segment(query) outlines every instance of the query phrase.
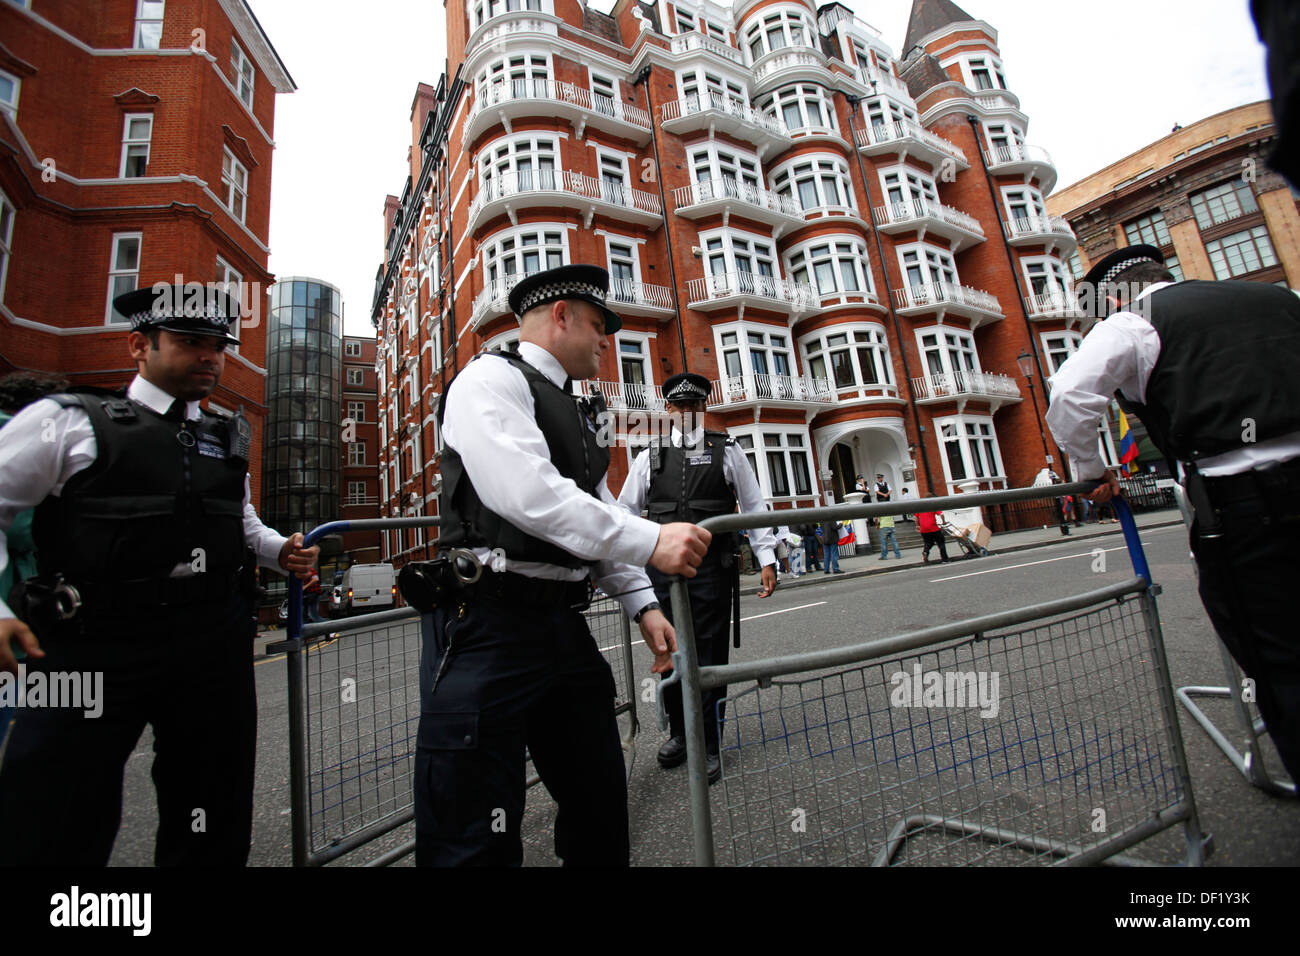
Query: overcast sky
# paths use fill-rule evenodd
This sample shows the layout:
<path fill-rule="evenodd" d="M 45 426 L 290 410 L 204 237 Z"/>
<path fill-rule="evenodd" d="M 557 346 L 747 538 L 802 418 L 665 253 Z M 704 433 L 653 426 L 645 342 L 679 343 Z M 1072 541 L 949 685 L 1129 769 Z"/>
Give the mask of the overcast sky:
<path fill-rule="evenodd" d="M 411 137 L 409 111 L 417 82 L 435 85 L 446 63 L 444 12 L 442 0 L 370 0 L 361 16 L 355 3 L 341 0 L 250 0 L 252 7 L 297 84 L 297 92 L 277 97 L 271 207 L 271 271 L 278 275 L 311 275 L 342 288 L 349 334 L 371 335 L 369 315 L 375 272 L 382 254 L 384 196 L 401 192 L 407 175 L 406 156 Z M 1167 134 L 1176 121 L 1185 125 L 1227 108 L 1267 98 L 1263 48 L 1257 41 L 1246 0 L 1092 0 L 1087 4 L 1017 0 L 969 0 L 958 5 L 997 30 L 1008 85 L 1029 117 L 1027 140 L 1051 152 L 1063 187 Z M 911 0 L 847 0 L 860 17 L 879 30 L 896 55 L 901 56 Z M 596 9 L 610 10 L 614 0 L 595 0 Z"/>

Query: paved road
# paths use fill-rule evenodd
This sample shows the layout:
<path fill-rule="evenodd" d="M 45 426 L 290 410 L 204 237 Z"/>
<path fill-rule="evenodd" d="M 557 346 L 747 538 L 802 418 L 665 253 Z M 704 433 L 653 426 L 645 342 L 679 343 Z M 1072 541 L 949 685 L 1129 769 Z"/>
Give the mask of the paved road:
<path fill-rule="evenodd" d="M 1049 537 L 1033 549 L 931 566 L 876 562 L 874 555 L 848 560 L 849 571 L 890 568 L 892 573 L 831 577 L 813 574 L 761 601 L 751 595 L 743 598 L 744 642 L 737 659 L 751 659 L 849 644 L 1077 593 L 1132 576 L 1120 535 L 1115 532 L 1091 539 Z M 1180 707 L 1179 716 L 1203 829 L 1213 834 L 1216 846 L 1210 865 L 1292 865 L 1300 863 L 1300 802 L 1269 798 L 1247 784 Z M 1213 634 L 1198 601 L 1184 531 L 1178 527 L 1149 527 L 1142 533 L 1155 578 L 1164 588 L 1159 604 L 1174 686 L 1222 682 L 1222 668 Z M 688 865 L 692 859 L 684 768 L 664 773 L 653 762 L 659 740 L 652 704 L 638 702 L 642 727 L 628 793 L 635 864 Z M 270 657 L 256 664 L 261 714 L 252 864 L 285 865 L 290 861 L 284 660 Z M 151 861 L 154 819 L 152 787 L 148 777 L 151 745 L 147 734 L 128 765 L 123 826 L 112 860 L 117 864 L 147 864 Z M 527 864 L 552 865 L 550 837 L 554 808 L 542 788 L 531 791 L 525 824 Z M 1139 855 L 1166 863 L 1180 858 L 1180 833 L 1157 836 Z M 633 651 L 637 680 L 648 674 L 650 656 L 639 643 Z M 409 827 L 374 845 L 385 848 L 409 839 Z M 1105 570 L 1098 570 L 1098 549 L 1105 556 Z M 1231 725 L 1224 707 L 1222 724 Z"/>

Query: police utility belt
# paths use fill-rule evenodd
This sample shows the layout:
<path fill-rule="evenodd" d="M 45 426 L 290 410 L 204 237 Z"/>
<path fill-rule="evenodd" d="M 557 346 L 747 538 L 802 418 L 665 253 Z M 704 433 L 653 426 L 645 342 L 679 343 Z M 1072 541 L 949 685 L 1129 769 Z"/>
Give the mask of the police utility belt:
<path fill-rule="evenodd" d="M 480 600 L 539 608 L 570 608 L 585 610 L 591 602 L 593 588 L 589 577 L 575 582 L 535 578 L 509 571 L 497 572 L 483 566 L 471 550 L 460 548 L 440 552 L 432 561 L 407 563 L 399 572 L 397 582 L 401 594 L 409 605 L 424 613 L 439 607 L 458 607 Z"/>
<path fill-rule="evenodd" d="M 26 621 L 39 625 L 55 625 L 90 619 L 124 617 L 135 615 L 152 608 L 179 607 L 226 600 L 239 589 L 240 572 L 226 574 L 198 574 L 191 577 L 158 579 L 154 578 L 112 582 L 72 583 L 58 573 L 29 578 L 15 585 L 7 601 L 16 615 Z"/>
<path fill-rule="evenodd" d="M 1195 513 L 1198 531 L 1203 535 L 1217 534 L 1221 528 L 1221 516 L 1225 509 L 1238 504 L 1261 504 L 1273 519 L 1293 521 L 1300 517 L 1300 457 L 1278 464 L 1231 475 L 1211 477 L 1202 475 L 1193 463 L 1184 463 L 1184 485 L 1188 500 Z"/>

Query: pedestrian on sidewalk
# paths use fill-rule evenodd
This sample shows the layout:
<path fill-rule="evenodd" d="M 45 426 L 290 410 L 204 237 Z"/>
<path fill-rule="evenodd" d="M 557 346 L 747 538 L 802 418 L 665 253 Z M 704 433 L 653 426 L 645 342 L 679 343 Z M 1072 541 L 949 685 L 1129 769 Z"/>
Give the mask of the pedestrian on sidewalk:
<path fill-rule="evenodd" d="M 942 518 L 942 512 L 920 512 L 916 514 L 917 527 L 922 535 L 924 544 L 923 553 L 923 563 L 930 563 L 929 553 L 931 548 L 937 544 L 942 563 L 948 563 L 949 559 L 946 549 L 943 533 L 940 526 Z"/>
<path fill-rule="evenodd" d="M 891 515 L 886 515 L 879 518 L 879 526 L 881 538 L 881 554 L 879 560 L 886 560 L 888 547 L 892 542 L 895 557 L 901 559 L 901 553 L 898 546 L 895 530 L 895 517 Z"/>
<path fill-rule="evenodd" d="M 822 539 L 825 551 L 824 574 L 842 574 L 839 564 L 838 544 L 839 536 L 838 522 L 834 520 L 827 520 L 822 525 Z"/>
<path fill-rule="evenodd" d="M 903 487 L 900 493 L 900 500 L 905 503 L 910 501 L 912 496 L 910 491 L 907 487 Z M 905 522 L 911 522 L 913 516 L 909 514 L 905 514 L 901 516 L 901 520 Z"/>
<path fill-rule="evenodd" d="M 798 534 L 794 532 L 787 526 L 782 526 L 779 530 L 788 550 L 789 570 L 797 577 L 802 576 L 804 572 L 804 551 L 803 538 Z"/>
<path fill-rule="evenodd" d="M 821 547 L 818 537 L 818 526 L 810 521 L 796 527 L 796 532 L 800 535 L 806 554 L 806 565 L 809 572 L 822 569 L 820 557 Z"/>

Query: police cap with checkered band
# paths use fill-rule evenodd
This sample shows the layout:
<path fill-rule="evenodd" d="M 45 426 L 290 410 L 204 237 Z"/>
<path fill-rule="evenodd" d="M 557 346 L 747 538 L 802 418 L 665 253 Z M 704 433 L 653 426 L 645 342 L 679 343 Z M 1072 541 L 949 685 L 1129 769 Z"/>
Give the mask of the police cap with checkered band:
<path fill-rule="evenodd" d="M 1082 309 L 1094 318 L 1103 318 L 1107 315 L 1106 303 L 1107 285 L 1123 272 L 1131 267 L 1144 263 L 1164 264 L 1164 255 L 1158 248 L 1148 245 L 1135 245 L 1116 250 L 1096 263 L 1074 289 Z"/>
<path fill-rule="evenodd" d="M 588 302 L 601 310 L 605 319 L 605 334 L 612 334 L 622 327 L 621 317 L 606 306 L 609 278 L 607 271 L 599 266 L 575 264 L 555 268 L 527 276 L 515 285 L 508 297 L 510 308 L 519 317 L 538 306 L 561 300 L 578 300 Z"/>
<path fill-rule="evenodd" d="M 237 329 L 240 318 L 240 303 L 220 288 L 197 283 L 170 285 L 160 283 L 151 287 L 139 289 L 116 297 L 113 302 L 114 310 L 130 322 L 133 331 L 146 332 L 154 328 L 163 329 L 179 334 L 196 334 L 210 336 L 237 345 L 239 340 L 231 331 L 232 323 Z"/>

